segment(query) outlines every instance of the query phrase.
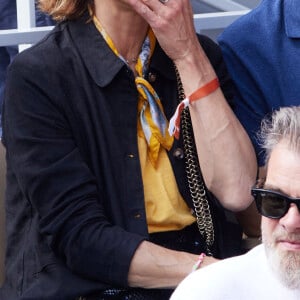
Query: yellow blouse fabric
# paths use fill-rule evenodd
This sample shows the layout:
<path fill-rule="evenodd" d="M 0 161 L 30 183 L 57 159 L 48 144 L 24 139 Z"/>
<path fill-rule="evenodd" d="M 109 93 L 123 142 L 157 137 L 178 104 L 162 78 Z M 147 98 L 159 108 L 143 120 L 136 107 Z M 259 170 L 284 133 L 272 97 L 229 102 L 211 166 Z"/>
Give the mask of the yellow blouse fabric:
<path fill-rule="evenodd" d="M 151 163 L 147 154 L 147 144 L 145 138 L 138 135 L 139 154 L 141 166 L 144 189 L 145 202 L 148 228 L 149 233 L 175 230 L 179 230 L 195 222 L 195 219 L 191 212 L 190 208 L 186 204 L 181 195 L 178 189 L 177 183 L 166 151 L 162 146 L 160 150 L 155 168 L 152 163 Z"/>

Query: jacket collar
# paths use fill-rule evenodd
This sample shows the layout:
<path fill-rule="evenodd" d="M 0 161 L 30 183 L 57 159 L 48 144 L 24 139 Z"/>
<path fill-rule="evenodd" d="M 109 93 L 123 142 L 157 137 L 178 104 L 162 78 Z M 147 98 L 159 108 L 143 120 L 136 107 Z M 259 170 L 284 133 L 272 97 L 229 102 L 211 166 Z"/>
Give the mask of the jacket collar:
<path fill-rule="evenodd" d="M 75 21 L 70 21 L 68 26 L 70 30 L 71 36 L 90 74 L 98 86 L 103 87 L 109 84 L 121 69 L 125 65 L 111 50 L 91 20 L 89 21 L 90 17 L 88 13 L 85 13 L 81 18 Z M 152 57 L 150 68 L 155 69 L 169 79 L 176 79 L 172 62 L 166 55 L 158 44 L 157 44 Z"/>
<path fill-rule="evenodd" d="M 299 1 L 297 0 L 284 0 L 283 3 L 284 7 L 283 11 L 284 15 L 284 19 L 286 31 L 287 36 L 290 38 L 300 38 L 300 8 Z"/>

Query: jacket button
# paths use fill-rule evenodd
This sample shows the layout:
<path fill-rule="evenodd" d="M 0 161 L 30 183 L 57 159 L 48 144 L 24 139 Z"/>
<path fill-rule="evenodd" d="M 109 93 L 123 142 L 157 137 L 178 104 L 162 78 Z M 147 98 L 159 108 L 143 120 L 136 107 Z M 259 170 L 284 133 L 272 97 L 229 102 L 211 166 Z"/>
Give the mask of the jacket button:
<path fill-rule="evenodd" d="M 151 72 L 149 72 L 148 77 L 149 82 L 153 82 L 152 83 L 156 81 L 156 74 L 155 74 Z"/>
<path fill-rule="evenodd" d="M 135 219 L 137 219 L 141 218 L 141 214 L 140 213 L 136 213 L 134 216 Z"/>
<path fill-rule="evenodd" d="M 184 157 L 184 153 L 183 149 L 179 148 L 176 148 L 173 152 L 173 156 L 177 159 L 183 159 Z"/>

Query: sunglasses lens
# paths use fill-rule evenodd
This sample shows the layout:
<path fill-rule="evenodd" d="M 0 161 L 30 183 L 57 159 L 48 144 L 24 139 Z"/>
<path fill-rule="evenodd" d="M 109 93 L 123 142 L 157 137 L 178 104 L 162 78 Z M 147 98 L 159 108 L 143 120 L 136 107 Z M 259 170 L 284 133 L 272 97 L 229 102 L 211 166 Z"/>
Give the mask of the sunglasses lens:
<path fill-rule="evenodd" d="M 272 218 L 281 218 L 286 212 L 287 204 L 285 200 L 286 199 L 281 198 L 280 196 L 269 193 L 262 192 L 257 199 L 258 203 L 258 208 L 261 214 L 264 216 Z"/>

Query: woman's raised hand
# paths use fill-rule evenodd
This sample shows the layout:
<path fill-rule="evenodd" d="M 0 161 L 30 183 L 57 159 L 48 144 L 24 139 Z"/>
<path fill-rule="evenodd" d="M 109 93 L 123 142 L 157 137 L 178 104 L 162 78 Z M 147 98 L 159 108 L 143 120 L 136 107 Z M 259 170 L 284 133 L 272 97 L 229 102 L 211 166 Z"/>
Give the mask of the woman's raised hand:
<path fill-rule="evenodd" d="M 193 19 L 193 11 L 189 0 L 169 0 L 165 1 L 155 0 L 123 0 L 126 2 L 139 14 L 144 18 L 151 27 L 159 43 L 166 53 L 176 64 L 178 60 L 185 59 L 196 50 L 200 47 L 199 43 L 196 36 Z"/>

